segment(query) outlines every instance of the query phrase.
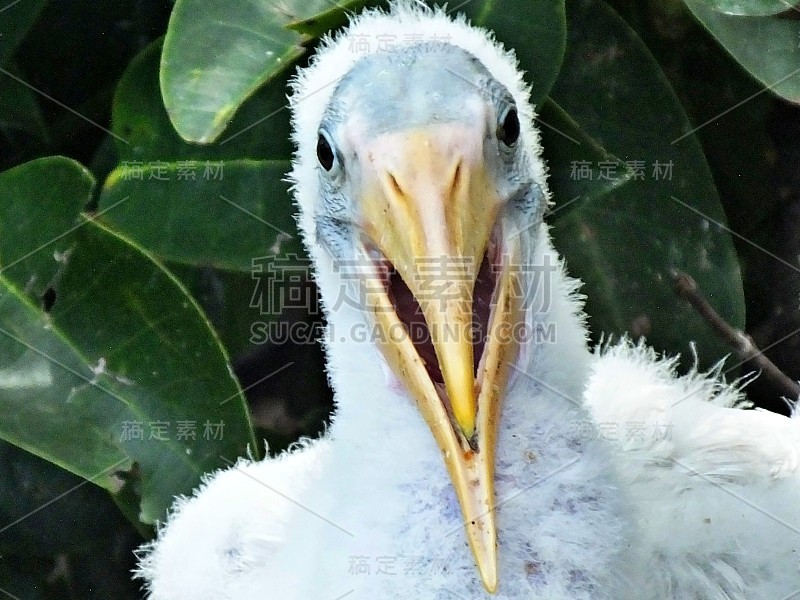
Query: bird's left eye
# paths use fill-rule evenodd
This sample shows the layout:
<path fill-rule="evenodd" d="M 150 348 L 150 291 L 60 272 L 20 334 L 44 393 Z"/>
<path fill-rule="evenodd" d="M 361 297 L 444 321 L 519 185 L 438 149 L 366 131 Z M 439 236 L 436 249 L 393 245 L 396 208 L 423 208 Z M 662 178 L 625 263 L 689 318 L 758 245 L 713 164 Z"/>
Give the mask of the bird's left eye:
<path fill-rule="evenodd" d="M 518 139 L 520 134 L 520 124 L 518 114 L 514 106 L 507 108 L 499 122 L 497 130 L 497 137 L 502 143 L 509 147 L 514 145 Z"/>
<path fill-rule="evenodd" d="M 326 171 L 330 171 L 333 169 L 336 159 L 335 154 L 328 136 L 325 132 L 320 131 L 318 137 L 316 149 L 317 157 L 320 164 Z"/>

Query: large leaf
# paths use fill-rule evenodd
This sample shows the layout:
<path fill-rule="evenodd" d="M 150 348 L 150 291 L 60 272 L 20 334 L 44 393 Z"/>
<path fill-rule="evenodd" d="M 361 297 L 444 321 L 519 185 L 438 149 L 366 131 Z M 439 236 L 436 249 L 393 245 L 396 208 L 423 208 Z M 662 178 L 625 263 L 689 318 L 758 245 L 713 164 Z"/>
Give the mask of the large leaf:
<path fill-rule="evenodd" d="M 15 282 L 34 300 L 41 299 L 60 267 L 59 257 L 64 256 L 74 241 L 74 228 L 80 224 L 79 214 L 89 202 L 94 182 L 90 174 L 75 161 L 62 157 L 50 157 L 30 162 L 0 174 L 0 276 Z"/>
<path fill-rule="evenodd" d="M 0 12 L 0 66 L 5 65 L 38 17 L 48 0 L 24 0 L 15 2 L 4 3 Z"/>
<path fill-rule="evenodd" d="M 318 37 L 332 29 L 342 25 L 346 22 L 348 13 L 356 12 L 362 7 L 368 4 L 370 0 L 348 0 L 340 2 L 333 2 L 329 0 L 297 0 L 291 1 L 283 0 L 274 5 L 276 9 L 280 11 L 287 21 L 285 27 L 313 37 Z"/>
<path fill-rule="evenodd" d="M 566 24 L 564 9 L 564 0 L 470 0 L 466 2 L 434 2 L 446 7 L 449 13 L 464 13 L 473 24 L 487 28 L 509 49 L 513 49 L 525 74 L 525 79 L 531 86 L 531 101 L 538 106 L 548 93 L 559 72 L 565 50 Z"/>
<path fill-rule="evenodd" d="M 568 3 L 569 42 L 563 70 L 551 94 L 590 136 L 598 140 L 608 151 L 628 162 L 634 171 L 633 181 L 555 222 L 555 243 L 567 260 L 569 269 L 584 280 L 590 324 L 595 337 L 604 331 L 646 336 L 657 349 L 671 353 L 688 352 L 688 340 L 697 340 L 700 359 L 706 365 L 730 353 L 701 318 L 674 294 L 670 271 L 675 268 L 691 273 L 717 310 L 736 328 L 744 325 L 744 311 L 740 275 L 731 239 L 725 228 L 725 217 L 698 141 L 692 134 L 686 117 L 654 59 L 634 33 L 605 3 L 595 0 L 578 0 Z"/>
<path fill-rule="evenodd" d="M 720 13 L 710 8 L 701 0 L 684 0 L 687 6 L 727 51 L 754 77 L 774 93 L 796 103 L 800 103 L 800 20 L 771 17 L 758 17 L 734 16 Z"/>
<path fill-rule="evenodd" d="M 637 30 L 661 65 L 692 124 L 700 127 L 696 132 L 711 167 L 715 182 L 727 216 L 734 231 L 749 237 L 766 236 L 758 241 L 764 243 L 773 232 L 765 222 L 774 215 L 785 194 L 779 192 L 774 170 L 777 149 L 768 124 L 774 116 L 774 99 L 771 94 L 763 93 L 763 86 L 742 69 L 733 57 L 723 49 L 694 17 L 687 7 L 680 4 L 671 9 L 658 0 L 632 5 L 624 16 L 629 23 L 636 23 Z M 745 244 L 737 244 L 740 262 L 749 249 Z M 674 31 L 682 31 L 681 43 L 676 43 Z"/>
<path fill-rule="evenodd" d="M 270 255 L 292 256 L 302 254 L 302 246 L 293 216 L 293 208 L 284 177 L 289 167 L 287 161 L 261 161 L 242 160 L 214 163 L 173 163 L 147 164 L 140 166 L 124 165 L 112 172 L 105 184 L 98 209 L 106 210 L 126 199 L 120 206 L 103 215 L 104 220 L 160 257 L 185 264 L 210 266 L 250 273 L 255 259 Z"/>
<path fill-rule="evenodd" d="M 186 140 L 203 143 L 214 141 L 226 127 L 241 104 L 263 84 L 288 67 L 302 52 L 300 35 L 282 27 L 278 15 L 277 6 L 257 0 L 230 2 L 222 0 L 178 0 L 173 10 L 164 44 L 161 66 L 161 89 L 167 111 L 176 130 Z"/>
<path fill-rule="evenodd" d="M 291 154 L 289 112 L 286 106 L 286 85 L 289 74 L 288 70 L 246 100 L 233 119 L 221 144 L 201 145 L 187 143 L 178 135 L 168 117 L 161 98 L 158 78 L 162 40 L 157 40 L 142 51 L 129 65 L 116 90 L 112 114 L 112 130 L 118 136 L 117 145 L 120 161 L 216 160 L 233 158 L 284 159 Z"/>
<path fill-rule="evenodd" d="M 201 474 L 221 465 L 220 455 L 233 457 L 244 453 L 246 445 L 256 448 L 240 388 L 230 373 L 227 357 L 195 302 L 168 272 L 132 244 L 89 219 L 76 229 L 74 208 L 85 201 L 85 187 L 75 184 L 55 189 L 40 185 L 40 169 L 49 164 L 64 171 L 63 159 L 42 159 L 0 175 L 0 223 L 15 223 L 2 234 L 4 263 L 26 257 L 0 277 L 0 437 L 116 493 L 127 480 L 140 495 L 139 518 L 149 524 L 162 517 L 176 493 L 188 493 L 198 482 Z M 45 311 L 23 291 L 30 281 L 52 274 Z M 55 231 L 66 248 L 54 257 L 52 245 L 42 243 Z M 36 206 L 73 206 L 73 210 L 45 212 Z M 76 164 L 72 180 L 84 184 L 85 172 Z M 46 259 L 57 265 L 57 272 L 47 271 Z"/>
<path fill-rule="evenodd" d="M 308 259 L 293 260 L 286 257 L 266 255 L 257 260 L 251 272 L 223 270 L 201 265 L 195 266 L 172 262 L 167 265 L 198 301 L 235 363 L 254 348 L 266 344 L 284 344 L 290 342 L 300 346 L 311 346 L 319 335 L 302 325 L 292 325 L 305 317 L 320 318 L 320 310 L 316 302 L 316 288 L 311 284 L 312 270 Z M 259 361 L 258 366 L 266 375 L 287 362 L 272 367 L 273 357 L 268 361 Z M 312 381 L 315 377 L 309 373 L 308 380 Z"/>
<path fill-rule="evenodd" d="M 732 15 L 743 15 L 756 16 L 771 15 L 784 12 L 792 9 L 798 2 L 789 0 L 701 0 L 702 4 L 714 11 Z"/>
<path fill-rule="evenodd" d="M 659 0 L 648 0 L 638 3 L 616 2 L 627 22 L 633 25 L 661 65 L 691 122 L 702 126 L 696 132 L 710 165 L 716 186 L 731 228 L 743 237 L 734 237 L 734 242 L 744 282 L 748 331 L 753 331 L 771 311 L 776 287 L 762 275 L 764 255 L 758 246 L 775 250 L 788 238 L 775 232 L 774 220 L 792 201 L 792 195 L 786 193 L 786 180 L 780 176 L 781 171 L 791 178 L 792 169 L 781 168 L 787 159 L 781 146 L 792 152 L 792 123 L 785 118 L 794 111 L 790 105 L 782 106 L 724 50 L 681 1 L 666 4 Z M 751 386 L 747 392 L 752 396 L 754 390 Z"/>
<path fill-rule="evenodd" d="M 302 53 L 298 46 L 302 38 L 280 25 L 285 25 L 311 35 L 319 35 L 324 31 L 343 22 L 347 9 L 355 9 L 363 3 L 355 0 L 333 8 L 320 2 L 306 3 L 288 0 L 269 5 L 268 9 L 251 1 L 223 8 L 214 3 L 210 8 L 196 0 L 179 0 L 173 12 L 162 56 L 161 87 L 168 113 L 177 131 L 187 140 L 206 143 L 214 140 L 227 125 L 235 111 L 256 88 L 279 72 Z M 523 0 L 472 1 L 454 6 L 450 11 L 464 12 L 474 23 L 491 29 L 509 48 L 514 48 L 532 88 L 532 99 L 537 104 L 545 97 L 557 75 L 564 52 L 565 24 L 563 0 L 538 0 L 533 3 Z M 519 27 L 518 15 L 525 13 L 528 19 L 526 27 Z"/>
<path fill-rule="evenodd" d="M 47 139 L 46 125 L 36 96 L 32 90 L 18 81 L 8 77 L 0 86 L 0 132 L 17 129 L 26 131 L 42 139 Z M 15 73 L 16 69 L 11 67 L 9 72 Z"/>
<path fill-rule="evenodd" d="M 561 218 L 584 203 L 597 198 L 629 181 L 633 174 L 629 167 L 622 161 L 611 154 L 596 141 L 586 134 L 570 116 L 552 99 L 548 98 L 544 103 L 537 119 L 540 129 L 543 152 L 548 168 L 548 185 L 552 194 L 553 206 L 550 211 L 550 218 Z"/>

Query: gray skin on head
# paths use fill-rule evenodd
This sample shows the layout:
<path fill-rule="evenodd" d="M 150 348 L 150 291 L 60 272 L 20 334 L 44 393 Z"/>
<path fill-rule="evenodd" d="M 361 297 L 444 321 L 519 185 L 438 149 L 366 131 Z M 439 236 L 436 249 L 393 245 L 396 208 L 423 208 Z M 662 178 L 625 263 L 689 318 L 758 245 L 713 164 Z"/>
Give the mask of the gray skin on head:
<path fill-rule="evenodd" d="M 459 121 L 466 123 L 475 123 L 477 103 L 463 100 L 482 100 L 481 104 L 494 108 L 498 115 L 505 107 L 514 105 L 510 92 L 495 79 L 478 59 L 461 48 L 445 43 L 425 43 L 369 55 L 358 61 L 339 83 L 323 118 L 322 127 L 347 119 L 337 118 L 346 115 L 358 115 L 367 135 L 374 136 L 403 127 L 414 127 L 437 123 Z"/>
<path fill-rule="evenodd" d="M 508 147 L 498 139 L 498 131 L 509 111 L 516 111 L 516 106 L 510 93 L 475 56 L 460 48 L 444 42 L 429 42 L 406 46 L 369 55 L 359 60 L 337 85 L 320 123 L 320 134 L 334 153 L 334 167 L 329 171 L 318 165 L 321 200 L 315 216 L 317 240 L 337 259 L 351 259 L 358 232 L 356 199 L 360 183 L 361 157 L 359 150 L 363 143 L 383 134 L 444 123 L 455 123 L 482 129 L 485 163 L 506 203 L 505 215 L 524 227 L 540 218 L 545 204 L 543 190 L 531 177 L 530 160 L 523 138 Z"/>

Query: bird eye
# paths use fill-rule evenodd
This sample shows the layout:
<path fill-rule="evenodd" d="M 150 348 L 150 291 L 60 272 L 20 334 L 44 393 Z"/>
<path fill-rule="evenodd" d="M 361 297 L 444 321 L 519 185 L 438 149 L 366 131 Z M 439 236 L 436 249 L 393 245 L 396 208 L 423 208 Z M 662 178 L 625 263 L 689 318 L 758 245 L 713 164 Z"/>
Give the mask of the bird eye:
<path fill-rule="evenodd" d="M 327 171 L 331 171 L 335 162 L 335 155 L 331 144 L 326 133 L 320 130 L 316 148 L 317 157 L 321 166 Z"/>
<path fill-rule="evenodd" d="M 515 107 L 509 107 L 505 112 L 498 126 L 497 133 L 497 138 L 507 146 L 511 146 L 518 140 L 520 132 L 520 124 L 517 111 Z"/>

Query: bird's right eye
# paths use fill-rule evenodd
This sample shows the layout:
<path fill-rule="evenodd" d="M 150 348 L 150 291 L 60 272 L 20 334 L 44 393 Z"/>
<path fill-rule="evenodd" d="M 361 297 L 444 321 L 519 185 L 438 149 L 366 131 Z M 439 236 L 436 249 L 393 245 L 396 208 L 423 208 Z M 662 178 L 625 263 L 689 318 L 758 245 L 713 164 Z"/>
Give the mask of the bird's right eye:
<path fill-rule="evenodd" d="M 336 158 L 330 141 L 324 132 L 320 131 L 318 137 L 316 149 L 317 157 L 320 164 L 326 171 L 331 171 L 334 165 Z"/>
<path fill-rule="evenodd" d="M 517 109 L 512 106 L 506 109 L 501 118 L 500 123 L 497 129 L 497 136 L 500 141 L 508 147 L 512 147 L 518 139 L 520 134 L 520 124 Z"/>

